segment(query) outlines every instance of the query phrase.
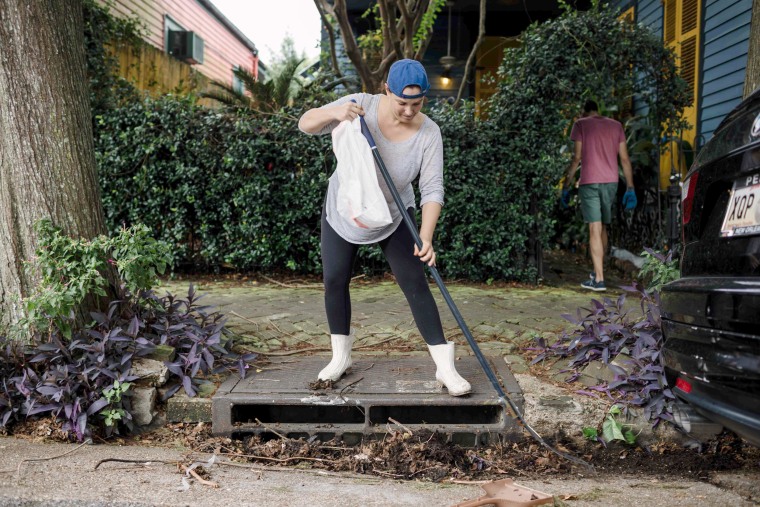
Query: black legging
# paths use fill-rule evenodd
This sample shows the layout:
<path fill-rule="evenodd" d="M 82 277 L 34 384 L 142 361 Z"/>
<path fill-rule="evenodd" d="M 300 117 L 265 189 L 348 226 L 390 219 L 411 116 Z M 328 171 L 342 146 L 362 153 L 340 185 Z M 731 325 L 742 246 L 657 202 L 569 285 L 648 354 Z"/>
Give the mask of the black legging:
<path fill-rule="evenodd" d="M 401 224 L 390 236 L 378 243 L 382 250 L 410 306 L 415 322 L 426 343 L 430 345 L 437 345 L 446 343 L 438 310 L 425 275 L 423 263 L 414 253 L 414 239 L 405 225 Z M 321 247 L 327 319 L 331 334 L 348 335 L 350 331 L 351 307 L 349 287 L 354 263 L 359 245 L 351 243 L 340 237 L 328 223 L 323 209 L 321 223 Z M 416 226 L 414 209 L 410 207 L 409 214 Z"/>

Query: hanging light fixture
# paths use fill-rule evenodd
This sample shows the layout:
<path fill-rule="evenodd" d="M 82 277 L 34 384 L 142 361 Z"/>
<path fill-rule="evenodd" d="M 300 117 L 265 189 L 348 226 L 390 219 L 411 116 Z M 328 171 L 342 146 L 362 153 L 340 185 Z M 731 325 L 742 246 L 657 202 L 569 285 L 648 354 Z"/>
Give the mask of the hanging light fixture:
<path fill-rule="evenodd" d="M 446 87 L 451 83 L 451 70 L 447 68 L 442 72 L 441 77 L 441 81 L 443 86 Z"/>
<path fill-rule="evenodd" d="M 448 8 L 448 22 L 447 45 L 447 54 L 439 59 L 439 63 L 444 67 L 444 71 L 450 71 L 453 66 L 457 60 L 454 56 L 451 55 L 451 46 L 452 24 L 452 6 L 454 5 L 454 1 L 450 0 L 446 4 Z"/>

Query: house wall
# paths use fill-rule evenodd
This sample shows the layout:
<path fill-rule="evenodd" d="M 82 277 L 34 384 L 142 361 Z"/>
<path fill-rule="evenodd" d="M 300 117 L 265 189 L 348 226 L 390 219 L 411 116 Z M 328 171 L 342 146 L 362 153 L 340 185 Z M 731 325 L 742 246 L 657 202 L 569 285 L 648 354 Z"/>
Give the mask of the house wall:
<path fill-rule="evenodd" d="M 713 132 L 725 115 L 729 113 L 742 99 L 749 42 L 752 7 L 752 0 L 704 0 L 703 48 L 703 57 L 698 131 L 704 141 L 709 140 Z"/>
<path fill-rule="evenodd" d="M 232 84 L 232 69 L 237 65 L 255 74 L 256 64 L 252 49 L 245 44 L 197 0 L 97 0 L 101 4 L 110 6 L 111 13 L 119 17 L 137 17 L 143 21 L 147 28 L 146 42 L 166 53 L 165 35 L 167 28 L 165 20 L 166 14 L 183 29 L 195 32 L 204 42 L 204 62 L 193 66 L 199 72 L 210 79 Z"/>
<path fill-rule="evenodd" d="M 663 33 L 663 17 L 662 0 L 642 0 L 638 2 L 637 9 L 636 21 L 641 24 L 649 28 L 656 35 L 661 38 Z"/>
<path fill-rule="evenodd" d="M 633 8 L 634 13 L 634 21 L 639 24 L 649 28 L 654 35 L 661 39 L 663 36 L 663 15 L 662 0 L 613 0 L 610 4 L 610 8 L 617 9 L 621 14 Z M 648 108 L 645 102 L 634 98 L 633 103 L 633 113 L 638 116 L 646 116 L 648 112 Z"/>
<path fill-rule="evenodd" d="M 610 7 L 617 10 L 622 13 L 631 8 L 634 8 L 635 18 L 635 22 L 643 25 L 651 29 L 653 33 L 661 38 L 663 25 L 662 0 L 614 0 L 609 3 Z"/>
<path fill-rule="evenodd" d="M 697 139 L 695 144 L 698 148 L 711 137 L 720 122 L 742 99 L 749 45 L 750 26 L 752 10 L 752 0 L 703 0 L 701 16 L 702 22 L 701 30 L 699 71 L 696 128 Z M 635 5 L 636 22 L 648 27 L 661 38 L 663 37 L 664 10 L 662 0 L 618 0 L 611 2 L 612 7 L 622 11 Z M 639 103 L 635 103 L 635 114 L 646 114 L 646 109 Z"/>

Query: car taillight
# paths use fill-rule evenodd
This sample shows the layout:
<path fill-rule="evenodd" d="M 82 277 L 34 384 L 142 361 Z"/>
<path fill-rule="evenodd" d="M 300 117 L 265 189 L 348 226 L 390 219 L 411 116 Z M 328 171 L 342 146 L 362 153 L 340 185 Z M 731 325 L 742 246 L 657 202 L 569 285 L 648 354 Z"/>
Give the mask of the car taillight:
<path fill-rule="evenodd" d="M 676 388 L 680 389 L 684 392 L 686 393 L 690 393 L 692 391 L 692 387 L 690 383 L 682 378 L 678 378 L 676 381 Z"/>
<path fill-rule="evenodd" d="M 684 180 L 682 191 L 682 223 L 685 225 L 690 222 L 695 192 L 699 173 L 695 172 Z"/>

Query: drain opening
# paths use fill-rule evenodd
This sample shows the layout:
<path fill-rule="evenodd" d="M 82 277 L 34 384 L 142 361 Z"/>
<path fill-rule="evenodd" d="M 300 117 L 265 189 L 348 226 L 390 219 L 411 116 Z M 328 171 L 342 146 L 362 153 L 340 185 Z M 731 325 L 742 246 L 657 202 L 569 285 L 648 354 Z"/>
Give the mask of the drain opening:
<path fill-rule="evenodd" d="M 502 422 L 503 408 L 495 405 L 489 406 L 426 406 L 417 405 L 413 406 L 370 406 L 369 417 L 371 424 L 384 424 L 391 418 L 403 424 L 490 424 L 498 424 Z"/>
<path fill-rule="evenodd" d="M 364 424 L 364 416 L 355 406 L 315 406 L 250 404 L 252 405 L 237 405 L 232 408 L 231 415 L 231 423 L 248 423 L 255 424 L 257 419 L 263 423 L 276 423 L 287 424 L 310 423 L 357 424 Z"/>

